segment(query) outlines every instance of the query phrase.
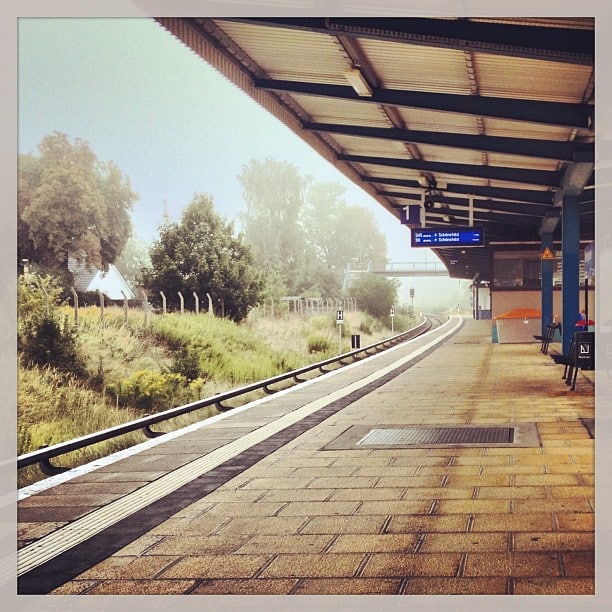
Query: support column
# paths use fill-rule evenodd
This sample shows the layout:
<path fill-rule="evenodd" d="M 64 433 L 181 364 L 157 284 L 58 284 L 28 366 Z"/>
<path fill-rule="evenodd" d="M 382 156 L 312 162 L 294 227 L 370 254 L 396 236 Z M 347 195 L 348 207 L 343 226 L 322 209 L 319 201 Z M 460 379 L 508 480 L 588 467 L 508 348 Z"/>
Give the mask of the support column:
<path fill-rule="evenodd" d="M 546 336 L 546 329 L 548 325 L 552 324 L 553 318 L 553 276 L 555 259 L 546 259 L 542 254 L 541 263 L 541 319 L 542 327 L 541 332 L 542 336 Z M 541 233 L 541 253 L 543 254 L 548 250 L 553 251 L 553 232 Z"/>
<path fill-rule="evenodd" d="M 575 324 L 578 318 L 579 312 L 579 257 L 580 235 L 580 220 L 579 216 L 580 202 L 576 196 L 565 196 L 563 200 L 562 217 L 562 285 L 563 321 L 562 325 L 563 339 L 562 345 L 564 354 L 568 353 L 571 340 L 575 330 Z"/>

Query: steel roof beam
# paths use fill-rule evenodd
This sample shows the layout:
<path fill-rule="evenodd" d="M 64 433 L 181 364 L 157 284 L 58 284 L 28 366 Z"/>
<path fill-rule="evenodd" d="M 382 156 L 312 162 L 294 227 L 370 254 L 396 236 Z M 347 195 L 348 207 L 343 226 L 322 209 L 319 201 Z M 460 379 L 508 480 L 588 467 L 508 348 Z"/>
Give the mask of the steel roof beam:
<path fill-rule="evenodd" d="M 336 159 L 343 161 L 403 168 L 423 171 L 474 177 L 536 185 L 543 185 L 560 188 L 563 175 L 560 171 L 551 171 L 493 166 L 488 166 L 427 161 L 411 159 L 401 159 L 384 157 L 353 155 L 339 154 Z"/>
<path fill-rule="evenodd" d="M 540 227 L 540 220 L 535 218 L 519 215 L 505 214 L 501 213 L 497 214 L 492 212 L 474 211 L 474 222 L 477 224 L 484 222 L 497 222 L 505 224 L 526 227 Z M 456 209 L 449 210 L 439 209 L 427 210 L 426 217 L 426 225 L 434 219 L 453 225 L 454 221 L 446 221 L 443 217 L 452 217 L 463 222 L 469 218 L 469 211 Z"/>
<path fill-rule="evenodd" d="M 435 188 L 435 191 L 442 191 L 446 193 L 459 193 L 469 195 L 497 198 L 503 198 L 528 203 L 552 205 L 553 201 L 554 193 L 550 191 L 544 191 L 521 189 L 501 188 L 470 185 L 449 183 L 442 189 Z M 370 182 L 400 186 L 417 189 L 422 188 L 417 181 L 382 177 L 378 177 L 362 175 L 361 180 L 365 182 Z"/>
<path fill-rule="evenodd" d="M 474 199 L 473 204 L 475 212 L 478 209 L 493 212 L 504 212 L 518 214 L 525 216 L 531 216 L 540 219 L 546 215 L 550 210 L 556 210 L 556 207 L 530 203 L 522 203 L 493 200 Z M 470 199 L 437 195 L 432 198 L 435 203 L 453 207 L 468 208 Z M 420 194 L 409 194 L 413 197 L 407 198 L 416 201 L 420 201 Z M 394 193 L 394 197 L 401 197 L 400 194 Z M 385 195 L 385 192 L 380 193 Z"/>
<path fill-rule="evenodd" d="M 258 78 L 254 78 L 254 85 L 261 89 L 310 95 L 369 103 L 465 114 L 473 116 L 488 117 L 593 130 L 594 105 L 579 104 L 470 95 L 438 93 L 375 88 L 371 96 L 361 96 L 350 86 Z"/>
<path fill-rule="evenodd" d="M 306 130 L 341 134 L 360 137 L 393 140 L 401 142 L 407 142 L 490 152 L 496 153 L 566 161 L 573 161 L 578 151 L 594 157 L 594 147 L 592 143 L 556 141 L 550 141 L 522 138 L 500 137 L 427 131 L 405 130 L 394 128 L 383 128 L 342 124 L 303 122 L 302 127 Z"/>
<path fill-rule="evenodd" d="M 459 20 L 412 18 L 299 18 L 230 18 L 225 20 L 243 22 L 272 27 L 304 30 L 333 35 L 339 33 L 358 38 L 370 38 L 398 43 L 404 43 L 443 48 L 584 65 L 594 64 L 594 30 L 509 24 L 477 22 L 463 19 Z"/>

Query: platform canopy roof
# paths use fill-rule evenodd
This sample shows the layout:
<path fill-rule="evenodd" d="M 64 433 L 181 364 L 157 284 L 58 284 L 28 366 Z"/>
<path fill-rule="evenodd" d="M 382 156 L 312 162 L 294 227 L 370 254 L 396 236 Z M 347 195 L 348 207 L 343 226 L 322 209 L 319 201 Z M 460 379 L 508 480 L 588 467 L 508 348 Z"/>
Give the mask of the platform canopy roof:
<path fill-rule="evenodd" d="M 404 207 L 427 201 L 426 226 L 442 228 L 473 223 L 484 227 L 486 247 L 470 248 L 446 247 L 433 249 L 454 278 L 491 280 L 491 249 L 540 245 L 542 229 L 561 241 L 560 213 L 567 197 L 580 200 L 581 240 L 594 240 L 594 19 L 586 18 L 238 18 L 192 18 L 157 18 L 165 28 L 272 113 L 395 216 L 400 224 Z"/>

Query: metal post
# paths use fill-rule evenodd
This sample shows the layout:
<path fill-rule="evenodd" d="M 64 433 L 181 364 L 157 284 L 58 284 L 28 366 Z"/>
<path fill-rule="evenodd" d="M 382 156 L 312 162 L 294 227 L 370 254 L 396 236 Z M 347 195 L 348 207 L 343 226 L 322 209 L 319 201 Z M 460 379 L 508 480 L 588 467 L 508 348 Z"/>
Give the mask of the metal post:
<path fill-rule="evenodd" d="M 163 291 L 161 291 L 159 292 L 162 299 L 162 311 L 164 315 L 167 313 L 166 304 L 166 297 Z"/>
<path fill-rule="evenodd" d="M 214 316 L 213 305 L 212 299 L 209 293 L 207 291 L 206 295 L 208 300 L 208 312 L 209 316 Z M 264 304 L 264 317 L 265 315 L 265 302 Z"/>
<path fill-rule="evenodd" d="M 580 227 L 580 202 L 578 198 L 573 196 L 566 196 L 563 201 L 562 214 L 562 286 L 563 320 L 562 328 L 563 342 L 562 346 L 564 355 L 569 352 L 570 345 L 575 329 L 575 325 L 579 312 L 579 249 Z"/>
<path fill-rule="evenodd" d="M 97 292 L 99 297 L 100 303 L 100 307 L 101 311 L 100 316 L 101 321 L 103 321 L 104 317 L 104 294 L 98 288 Z"/>
<path fill-rule="evenodd" d="M 49 315 L 49 295 L 41 281 L 39 285 L 42 291 L 43 291 L 45 304 L 45 312 L 48 317 Z"/>
<path fill-rule="evenodd" d="M 553 320 L 553 277 L 555 260 L 552 249 L 553 247 L 553 236 L 552 232 L 541 233 L 541 248 L 542 252 L 541 259 L 541 316 L 542 314 L 541 323 L 542 325 L 541 330 L 542 337 L 546 335 L 547 326 L 552 324 Z"/>
<path fill-rule="evenodd" d="M 473 227 L 474 213 L 473 205 L 474 201 L 474 197 L 471 193 L 468 197 L 469 199 L 469 204 L 468 219 L 469 227 Z"/>
<path fill-rule="evenodd" d="M 125 324 L 127 327 L 128 321 L 128 299 L 124 291 L 122 289 L 121 291 L 124 299 L 123 301 L 124 315 Z"/>
<path fill-rule="evenodd" d="M 195 313 L 198 314 L 199 314 L 199 299 L 197 294 L 195 293 L 197 292 L 193 292 L 193 296 L 195 300 Z"/>
<path fill-rule="evenodd" d="M 588 295 L 589 287 L 589 283 L 588 278 L 585 278 L 584 283 L 584 293 L 585 295 L 584 299 L 585 319 L 585 331 L 588 331 L 589 311 L 589 299 Z"/>
<path fill-rule="evenodd" d="M 143 289 L 142 291 L 142 295 L 144 295 L 143 305 L 144 313 L 144 324 L 145 328 L 148 324 L 149 308 L 148 298 Z"/>
<path fill-rule="evenodd" d="M 184 299 L 182 294 L 179 290 L 178 294 L 180 302 L 180 313 L 183 314 L 184 314 Z"/>
<path fill-rule="evenodd" d="M 75 287 L 71 287 L 71 292 L 73 296 L 74 302 L 74 316 L 75 326 L 78 326 L 78 295 L 74 288 Z"/>

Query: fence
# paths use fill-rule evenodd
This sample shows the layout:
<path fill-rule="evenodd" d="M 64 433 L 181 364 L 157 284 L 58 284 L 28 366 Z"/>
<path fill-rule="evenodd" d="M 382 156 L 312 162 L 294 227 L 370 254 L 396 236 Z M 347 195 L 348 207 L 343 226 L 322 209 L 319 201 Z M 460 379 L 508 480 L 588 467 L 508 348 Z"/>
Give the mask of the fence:
<path fill-rule="evenodd" d="M 311 298 L 296 296 L 275 299 L 267 300 L 253 309 L 255 316 L 266 317 L 272 317 L 281 316 L 286 313 L 295 313 L 307 316 L 330 313 L 339 310 L 347 312 L 357 312 L 357 301 L 353 298 Z M 130 309 L 134 307 L 134 301 L 144 311 L 144 322 L 146 326 L 153 311 L 145 292 L 141 290 L 143 297 L 140 301 L 130 300 L 122 290 L 123 299 L 124 323 L 128 325 Z M 189 305 L 185 305 L 185 297 L 181 292 L 177 292 L 179 299 L 179 311 L 181 315 L 187 311 L 199 314 L 201 310 L 200 299 L 196 292 L 192 292 L 193 306 L 193 311 L 189 310 Z M 79 319 L 79 298 L 75 288 L 70 288 L 73 298 L 74 322 L 78 327 Z M 105 294 L 97 290 L 100 312 L 100 320 L 104 322 L 106 301 Z M 203 312 L 210 316 L 215 316 L 212 298 L 210 294 L 206 293 L 208 309 Z M 162 314 L 167 314 L 167 298 L 164 292 L 159 292 L 162 302 Z M 220 316 L 224 317 L 224 303 L 220 300 L 219 305 L 221 311 Z"/>

